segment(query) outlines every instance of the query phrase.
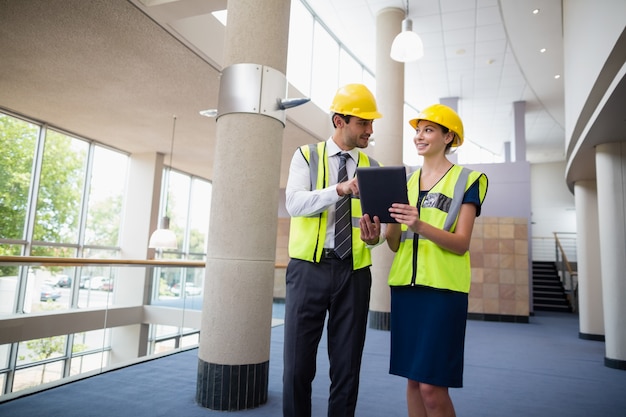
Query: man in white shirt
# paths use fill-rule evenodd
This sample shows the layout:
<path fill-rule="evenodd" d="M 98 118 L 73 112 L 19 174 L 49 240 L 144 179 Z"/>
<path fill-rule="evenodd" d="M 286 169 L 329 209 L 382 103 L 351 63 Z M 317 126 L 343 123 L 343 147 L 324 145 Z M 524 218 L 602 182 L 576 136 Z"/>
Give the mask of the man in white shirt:
<path fill-rule="evenodd" d="M 373 120 L 383 116 L 378 112 L 374 95 L 363 84 L 348 84 L 337 91 L 330 109 L 335 132 L 327 141 L 300 147 L 293 155 L 286 190 L 286 207 L 291 217 L 289 248 L 290 259 L 286 274 L 283 412 L 284 417 L 311 417 L 311 385 L 315 376 L 317 350 L 328 312 L 327 333 L 331 383 L 328 410 L 328 417 L 348 417 L 354 415 L 358 393 L 360 367 L 368 316 L 371 281 L 371 258 L 369 246 L 378 244 L 380 239 L 380 222 L 372 223 L 371 229 L 361 233 L 358 226 L 361 215 L 357 180 L 355 176 L 356 166 L 379 166 L 378 162 L 358 149 L 366 148 L 373 131 Z"/>

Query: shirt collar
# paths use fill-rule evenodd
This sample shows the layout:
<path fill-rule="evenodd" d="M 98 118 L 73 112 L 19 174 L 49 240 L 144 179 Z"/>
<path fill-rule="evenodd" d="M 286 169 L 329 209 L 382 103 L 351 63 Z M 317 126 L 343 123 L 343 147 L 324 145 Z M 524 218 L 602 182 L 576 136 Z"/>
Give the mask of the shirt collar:
<path fill-rule="evenodd" d="M 327 153 L 329 156 L 333 156 L 337 154 L 338 153 L 343 152 L 331 137 L 327 141 Z M 354 148 L 349 151 L 348 152 L 353 160 L 353 161 L 357 162 L 358 161 L 359 151 L 357 148 Z"/>

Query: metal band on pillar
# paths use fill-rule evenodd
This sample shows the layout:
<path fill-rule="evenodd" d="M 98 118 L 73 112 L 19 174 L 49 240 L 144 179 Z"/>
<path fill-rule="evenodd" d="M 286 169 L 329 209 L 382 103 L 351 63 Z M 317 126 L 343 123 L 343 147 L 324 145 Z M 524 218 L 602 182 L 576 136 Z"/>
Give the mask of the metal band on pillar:
<path fill-rule="evenodd" d="M 218 118 L 224 115 L 234 113 L 248 113 L 265 115 L 273 118 L 285 125 L 286 117 L 285 110 L 308 102 L 311 98 L 285 98 L 287 91 L 287 81 L 285 75 L 276 69 L 258 64 L 243 63 L 232 65 L 224 69 L 221 75 L 218 108 L 199 112 L 205 116 Z"/>

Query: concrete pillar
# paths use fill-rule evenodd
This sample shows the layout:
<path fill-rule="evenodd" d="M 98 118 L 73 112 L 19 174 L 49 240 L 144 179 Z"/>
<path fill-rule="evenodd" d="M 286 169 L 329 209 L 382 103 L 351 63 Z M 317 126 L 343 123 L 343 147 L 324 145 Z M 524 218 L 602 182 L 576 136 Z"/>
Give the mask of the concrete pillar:
<path fill-rule="evenodd" d="M 517 101 L 513 103 L 514 121 L 514 136 L 515 140 L 514 147 L 514 156 L 513 161 L 519 162 L 520 161 L 526 161 L 526 146 L 525 123 L 525 101 Z"/>
<path fill-rule="evenodd" d="M 447 106 L 451 108 L 456 112 L 459 113 L 458 106 L 459 97 L 443 97 L 445 98 L 440 98 L 440 104 L 446 105 Z M 457 164 L 458 162 L 458 155 L 455 151 L 454 153 L 448 154 L 447 157 L 452 163 Z M 459 115 L 462 120 L 462 115 L 459 114 Z"/>
<path fill-rule="evenodd" d="M 404 64 L 395 61 L 390 58 L 389 53 L 394 38 L 400 32 L 404 13 L 403 9 L 393 8 L 388 8 L 380 11 L 377 16 L 376 37 L 376 69 L 377 79 L 376 98 L 379 111 L 383 114 L 383 118 L 376 120 L 374 127 L 375 147 L 368 152 L 382 164 L 401 166 L 403 162 L 403 127 L 405 122 L 404 117 Z M 388 284 L 388 274 L 393 260 L 394 254 L 385 243 L 372 250 L 372 286 L 370 300 L 370 311 L 369 326 L 374 329 L 385 330 L 390 330 L 390 290 Z"/>
<path fill-rule="evenodd" d="M 504 141 L 504 158 L 506 163 L 508 163 L 512 161 L 511 158 L 511 143 L 510 141 L 506 141 L 505 143 Z"/>
<path fill-rule="evenodd" d="M 155 153 L 131 154 L 128 177 L 128 182 L 124 211 L 124 219 L 123 226 L 120 232 L 121 250 L 121 258 L 126 259 L 147 259 L 154 258 L 154 249 L 148 249 L 148 243 L 151 232 L 157 228 L 164 155 Z M 147 304 L 151 296 L 150 291 L 152 280 L 151 268 L 120 268 L 116 280 L 113 295 L 113 303 L 117 306 L 133 306 Z M 149 327 L 147 323 L 112 328 L 110 360 L 111 364 L 127 362 L 147 354 Z M 151 213 L 147 217 L 144 213 Z"/>
<path fill-rule="evenodd" d="M 600 249 L 605 338 L 605 365 L 612 368 L 626 369 L 626 326 L 624 326 L 624 317 L 626 317 L 626 303 L 622 301 L 626 298 L 626 162 L 626 142 L 615 142 L 598 145 L 596 149 L 596 168 Z"/>
<path fill-rule="evenodd" d="M 598 203 L 596 181 L 579 181 L 575 183 L 574 189 L 576 212 L 577 238 L 578 301 L 579 325 L 579 337 L 583 339 L 596 340 L 604 340 L 604 330 L 601 263 L 600 258 L 600 240 L 598 228 Z"/>
<path fill-rule="evenodd" d="M 441 98 L 440 99 L 440 104 L 442 104 L 451 108 L 456 112 L 459 113 L 458 106 L 459 97 L 443 97 Z"/>
<path fill-rule="evenodd" d="M 280 120 L 262 113 L 260 106 L 245 107 L 245 103 L 259 101 L 261 86 L 256 84 L 250 69 L 257 66 L 263 77 L 268 73 L 278 72 L 284 75 L 286 69 L 290 8 L 290 0 L 245 1 L 231 0 L 228 4 L 228 22 L 225 39 L 224 68 L 220 89 L 216 135 L 215 162 L 208 243 L 200 342 L 196 401 L 205 408 L 233 411 L 257 407 L 267 402 L 271 327 L 280 168 L 281 164 L 283 124 Z M 281 97 L 272 98 L 286 98 L 286 79 Z M 230 70 L 243 67 L 243 73 Z M 227 82 L 225 74 L 235 78 Z"/>

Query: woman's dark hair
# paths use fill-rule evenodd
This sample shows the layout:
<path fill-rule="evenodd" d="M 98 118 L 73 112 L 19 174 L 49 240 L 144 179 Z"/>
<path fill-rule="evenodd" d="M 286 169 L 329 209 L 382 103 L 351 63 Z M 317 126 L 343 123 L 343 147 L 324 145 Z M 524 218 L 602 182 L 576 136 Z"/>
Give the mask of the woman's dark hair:
<path fill-rule="evenodd" d="M 444 126 L 437 123 L 441 128 L 444 135 L 450 132 L 450 129 Z M 446 153 L 450 148 L 451 150 L 452 143 L 455 141 L 453 140 L 447 144 L 446 147 Z M 455 134 L 454 131 L 453 134 Z"/>
<path fill-rule="evenodd" d="M 337 113 L 335 113 L 332 115 L 332 119 L 333 127 L 335 128 L 337 127 L 335 122 L 334 121 L 335 116 L 339 116 L 340 117 L 348 124 L 350 121 L 351 115 L 345 115 Z"/>

